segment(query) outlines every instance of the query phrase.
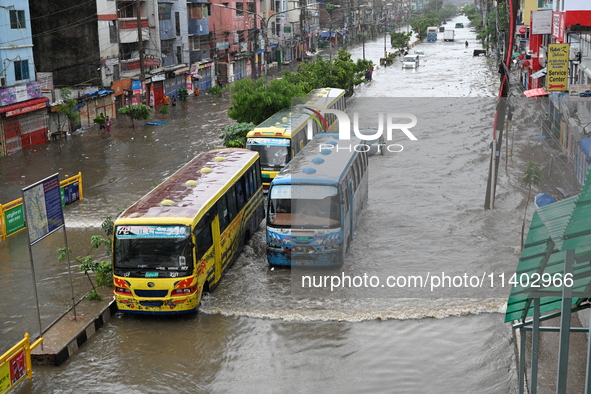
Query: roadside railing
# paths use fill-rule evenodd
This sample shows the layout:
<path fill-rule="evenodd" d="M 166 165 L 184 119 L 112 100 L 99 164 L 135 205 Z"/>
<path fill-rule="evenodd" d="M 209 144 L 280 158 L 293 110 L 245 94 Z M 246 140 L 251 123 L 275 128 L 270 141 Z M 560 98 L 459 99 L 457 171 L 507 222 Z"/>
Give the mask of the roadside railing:
<path fill-rule="evenodd" d="M 8 237 L 18 233 L 26 228 L 22 198 L 4 204 L 0 204 L 0 240 L 4 240 Z M 62 202 L 62 206 L 68 205 L 83 198 L 82 173 L 77 174 L 60 182 L 60 191 Z"/>
<path fill-rule="evenodd" d="M 24 338 L 2 355 L 0 357 L 0 394 L 6 393 L 10 391 L 26 378 L 32 379 L 32 374 L 31 351 L 43 342 L 43 338 L 39 338 L 32 345 L 30 342 L 30 335 L 25 333 Z"/>

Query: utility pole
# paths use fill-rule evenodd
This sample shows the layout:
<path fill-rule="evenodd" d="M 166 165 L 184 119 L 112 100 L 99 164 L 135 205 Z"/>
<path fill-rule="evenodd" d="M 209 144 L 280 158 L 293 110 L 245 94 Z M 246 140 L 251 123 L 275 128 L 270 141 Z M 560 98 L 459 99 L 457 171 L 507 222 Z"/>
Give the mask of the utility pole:
<path fill-rule="evenodd" d="M 140 72 L 140 80 L 143 82 L 145 78 L 144 51 L 143 44 L 142 26 L 141 21 L 141 17 L 140 0 L 136 0 L 136 12 L 138 35 L 139 54 Z"/>

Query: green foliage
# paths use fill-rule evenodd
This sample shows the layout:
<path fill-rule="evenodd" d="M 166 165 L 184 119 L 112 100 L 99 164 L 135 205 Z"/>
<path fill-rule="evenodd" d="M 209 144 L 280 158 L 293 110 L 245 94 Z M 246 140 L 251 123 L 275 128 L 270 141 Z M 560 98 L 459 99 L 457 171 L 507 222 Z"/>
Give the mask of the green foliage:
<path fill-rule="evenodd" d="M 77 104 L 77 100 L 73 99 L 70 99 L 71 94 L 71 90 L 67 88 L 62 88 L 60 91 L 63 102 L 57 106 L 58 118 L 58 131 L 64 131 L 62 127 L 67 124 L 71 132 L 73 124 L 79 122 L 80 118 L 80 115 L 78 111 L 74 109 Z M 61 123 L 61 118 L 63 114 L 68 122 Z M 105 119 L 106 118 L 102 118 L 104 124 Z"/>
<path fill-rule="evenodd" d="M 158 112 L 163 115 L 167 115 L 170 114 L 170 110 L 168 105 L 165 105 L 161 106 Z"/>
<path fill-rule="evenodd" d="M 93 255 L 77 256 L 74 260 L 79 263 L 79 268 L 88 278 L 93 289 L 87 297 L 90 300 L 99 300 L 102 298 L 98 293 L 94 284 L 90 276 L 89 272 L 94 272 L 96 280 L 96 285 L 102 287 L 109 287 L 113 285 L 112 265 L 110 261 L 100 260 L 95 260 Z M 110 256 L 111 252 L 111 240 L 99 235 L 95 235 L 90 238 L 91 250 L 94 249 L 104 248 L 104 252 L 106 256 Z M 113 234 L 114 223 L 111 217 L 106 217 L 101 226 L 102 231 L 109 237 Z M 72 254 L 72 249 L 63 247 L 58 249 L 58 260 L 63 261 L 67 260 L 68 256 Z"/>
<path fill-rule="evenodd" d="M 253 80 L 249 78 L 245 78 L 235 82 L 230 88 L 232 93 L 232 104 L 228 112 L 228 116 L 240 123 L 250 123 L 259 124 L 283 108 L 289 108 L 292 104 L 292 98 L 305 96 L 307 91 L 300 84 L 294 83 L 285 78 L 273 80 L 267 83 L 264 77 L 257 80 Z"/>
<path fill-rule="evenodd" d="M 221 96 L 224 90 L 225 89 L 218 85 L 214 86 L 213 86 L 208 89 L 207 92 L 209 94 L 215 95 L 219 97 Z"/>
<path fill-rule="evenodd" d="M 332 63 L 319 56 L 313 61 L 301 63 L 298 67 L 297 73 L 284 73 L 284 79 L 292 83 L 302 86 L 306 92 L 319 88 L 329 87 L 345 89 L 350 97 L 353 93 L 354 87 L 364 81 L 364 77 L 363 70 L 358 70 L 358 64 L 353 61 L 349 52 L 341 50 L 337 53 L 337 57 L 332 59 Z"/>
<path fill-rule="evenodd" d="M 189 93 L 187 89 L 183 87 L 182 87 L 178 89 L 178 98 L 181 102 L 186 103 L 188 99 Z"/>
<path fill-rule="evenodd" d="M 524 177 L 522 178 L 522 182 L 527 186 L 531 188 L 532 185 L 538 185 L 542 178 L 542 173 L 541 166 L 537 163 L 532 162 L 528 162 L 524 173 Z"/>
<path fill-rule="evenodd" d="M 146 120 L 151 118 L 152 114 L 152 108 L 144 104 L 137 104 L 139 105 L 134 105 L 122 107 L 119 111 L 120 114 L 128 116 L 135 120 Z"/>
<path fill-rule="evenodd" d="M 106 118 L 100 115 L 98 115 L 94 118 L 93 122 L 97 124 L 101 125 L 105 124 L 106 120 Z"/>
<path fill-rule="evenodd" d="M 402 54 L 409 49 L 409 41 L 412 34 L 411 32 L 404 33 L 391 31 L 390 33 L 391 41 L 391 47 L 395 48 L 398 55 Z"/>
<path fill-rule="evenodd" d="M 225 132 L 220 138 L 224 139 L 224 147 L 235 147 L 244 148 L 246 145 L 246 136 L 248 132 L 255 128 L 255 124 L 249 123 L 237 123 L 221 128 Z"/>
<path fill-rule="evenodd" d="M 369 69 L 373 66 L 373 62 L 371 60 L 363 59 L 357 59 L 357 70 L 361 72 L 365 72 L 364 71 Z"/>

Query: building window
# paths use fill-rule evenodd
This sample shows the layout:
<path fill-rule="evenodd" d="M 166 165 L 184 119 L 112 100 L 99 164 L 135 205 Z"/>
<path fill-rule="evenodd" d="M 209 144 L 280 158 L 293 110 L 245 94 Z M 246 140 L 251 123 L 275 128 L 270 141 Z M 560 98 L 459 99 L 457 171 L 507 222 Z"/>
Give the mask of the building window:
<path fill-rule="evenodd" d="M 256 3 L 254 2 L 248 2 L 247 5 L 247 11 L 252 14 L 255 14 L 256 12 Z"/>
<path fill-rule="evenodd" d="M 180 14 L 179 12 L 175 12 L 175 30 L 176 36 L 180 36 L 181 34 L 180 18 Z"/>
<path fill-rule="evenodd" d="M 131 2 L 121 2 L 119 3 L 118 4 L 118 17 L 121 18 L 131 18 L 135 16 L 134 13 L 135 8 L 136 10 L 136 4 Z"/>
<path fill-rule="evenodd" d="M 29 78 L 29 71 L 28 60 L 22 60 L 20 61 L 16 61 L 14 62 L 15 72 L 15 80 L 19 81 L 24 80 L 28 80 Z"/>
<path fill-rule="evenodd" d="M 243 16 L 244 12 L 243 14 L 244 7 L 243 9 L 243 2 L 236 2 L 236 16 Z"/>
<path fill-rule="evenodd" d="M 170 20 L 171 18 L 171 4 L 165 3 L 159 3 L 158 6 L 158 12 L 159 20 Z"/>
<path fill-rule="evenodd" d="M 24 29 L 26 28 L 25 17 L 25 11 L 23 10 L 10 10 L 10 19 L 11 29 Z"/>
<path fill-rule="evenodd" d="M 118 43 L 118 37 L 117 30 L 116 21 L 109 21 L 109 32 L 110 42 L 111 44 L 115 44 Z"/>

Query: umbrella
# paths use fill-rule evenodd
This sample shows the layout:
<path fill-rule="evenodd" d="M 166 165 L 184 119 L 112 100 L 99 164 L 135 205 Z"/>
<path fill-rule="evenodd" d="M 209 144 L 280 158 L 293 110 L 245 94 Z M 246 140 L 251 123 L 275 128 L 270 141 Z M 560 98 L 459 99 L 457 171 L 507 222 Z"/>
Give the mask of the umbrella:
<path fill-rule="evenodd" d="M 557 201 L 554 197 L 548 194 L 544 193 L 539 193 L 539 194 L 535 196 L 535 205 L 539 208 L 548 205 Z"/>

